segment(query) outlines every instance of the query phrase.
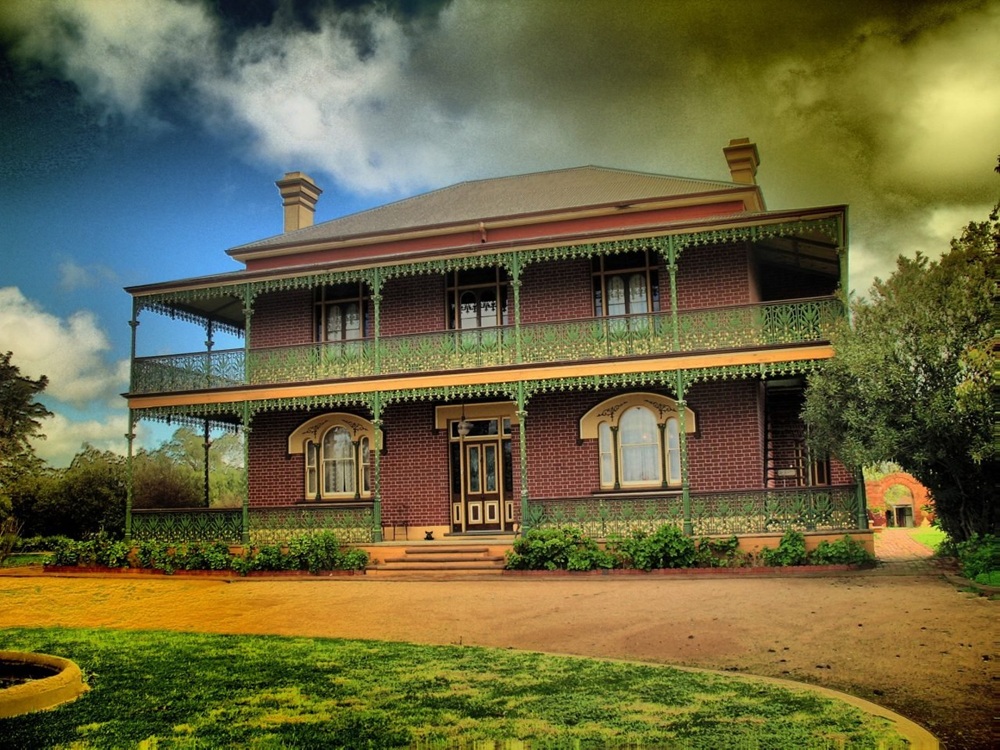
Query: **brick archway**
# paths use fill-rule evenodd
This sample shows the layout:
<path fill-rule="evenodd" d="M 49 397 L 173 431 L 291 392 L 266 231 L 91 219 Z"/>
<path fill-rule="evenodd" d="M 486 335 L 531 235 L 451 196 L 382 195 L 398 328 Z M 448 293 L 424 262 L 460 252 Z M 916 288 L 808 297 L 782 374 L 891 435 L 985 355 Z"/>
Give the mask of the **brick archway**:
<path fill-rule="evenodd" d="M 933 509 L 926 512 L 922 509 L 932 503 L 928 490 L 914 478 L 905 472 L 897 472 L 888 475 L 879 480 L 866 482 L 865 486 L 868 504 L 869 508 L 877 509 L 873 514 L 875 526 L 884 526 L 886 522 L 886 508 L 885 493 L 889 488 L 900 485 L 906 488 L 910 494 L 910 504 L 912 516 L 912 522 L 914 526 L 922 525 L 925 519 L 929 522 L 934 518 Z M 906 505 L 897 502 L 894 507 L 899 508 Z"/>

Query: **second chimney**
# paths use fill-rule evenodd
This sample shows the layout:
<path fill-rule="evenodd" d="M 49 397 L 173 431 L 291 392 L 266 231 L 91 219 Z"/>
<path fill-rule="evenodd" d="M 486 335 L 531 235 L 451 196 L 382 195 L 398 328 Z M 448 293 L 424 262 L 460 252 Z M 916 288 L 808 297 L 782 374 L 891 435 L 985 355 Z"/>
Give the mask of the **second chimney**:
<path fill-rule="evenodd" d="M 315 204 L 322 191 L 309 176 L 304 173 L 296 171 L 285 174 L 283 178 L 275 183 L 278 188 L 283 199 L 284 213 L 284 231 L 287 232 L 314 225 Z"/>
<path fill-rule="evenodd" d="M 756 143 L 751 143 L 748 138 L 731 139 L 729 146 L 724 147 L 724 153 L 727 160 L 733 182 L 751 185 L 756 184 L 755 175 L 760 161 Z"/>

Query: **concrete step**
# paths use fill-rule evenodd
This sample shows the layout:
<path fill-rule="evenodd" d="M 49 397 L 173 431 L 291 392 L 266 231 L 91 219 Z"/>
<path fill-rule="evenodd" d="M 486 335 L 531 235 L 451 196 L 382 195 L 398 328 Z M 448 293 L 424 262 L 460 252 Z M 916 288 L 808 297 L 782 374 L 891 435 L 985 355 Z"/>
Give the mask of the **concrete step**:
<path fill-rule="evenodd" d="M 479 559 L 477 560 L 459 560 L 447 562 L 441 561 L 417 562 L 409 562 L 389 561 L 381 562 L 374 567 L 380 570 L 469 570 L 483 569 L 498 570 L 503 569 L 503 559 Z"/>
<path fill-rule="evenodd" d="M 453 554 L 470 555 L 482 554 L 488 552 L 489 548 L 485 546 L 459 546 L 425 546 L 404 548 L 404 555 L 449 555 Z"/>
<path fill-rule="evenodd" d="M 469 555 L 449 553 L 423 553 L 413 552 L 412 554 L 408 553 L 403 557 L 386 557 L 383 562 L 387 564 L 391 563 L 400 564 L 433 563 L 453 563 L 486 561 L 491 562 L 504 562 L 504 556 L 492 556 L 481 553 L 474 555 Z"/>
<path fill-rule="evenodd" d="M 368 574 L 404 576 L 408 574 L 437 575 L 496 573 L 503 570 L 505 562 L 504 555 L 491 554 L 489 546 L 479 545 L 453 545 L 424 545 L 399 549 L 379 560 L 367 569 Z"/>

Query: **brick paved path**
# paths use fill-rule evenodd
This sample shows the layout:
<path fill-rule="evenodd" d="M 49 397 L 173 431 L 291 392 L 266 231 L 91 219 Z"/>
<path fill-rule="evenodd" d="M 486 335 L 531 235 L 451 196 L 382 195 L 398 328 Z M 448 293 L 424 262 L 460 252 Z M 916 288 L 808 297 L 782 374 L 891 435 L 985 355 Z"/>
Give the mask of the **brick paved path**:
<path fill-rule="evenodd" d="M 909 534 L 907 529 L 897 528 L 889 528 L 875 534 L 875 552 L 879 565 L 875 572 L 886 574 L 906 575 L 921 574 L 930 574 L 939 572 L 932 563 L 933 550 L 915 541 Z"/>

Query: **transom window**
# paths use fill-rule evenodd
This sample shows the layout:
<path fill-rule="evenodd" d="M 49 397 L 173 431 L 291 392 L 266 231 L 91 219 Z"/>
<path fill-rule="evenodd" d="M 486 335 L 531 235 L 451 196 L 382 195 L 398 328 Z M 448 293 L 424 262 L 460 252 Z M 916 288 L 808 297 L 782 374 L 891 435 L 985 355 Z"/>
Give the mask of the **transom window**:
<path fill-rule="evenodd" d="M 501 326 L 509 324 L 507 284 L 506 275 L 502 268 L 487 268 L 457 271 L 449 275 L 448 292 L 448 324 L 450 329 L 470 329 Z"/>
<path fill-rule="evenodd" d="M 368 317 L 368 299 L 362 283 L 346 283 L 316 288 L 314 295 L 314 318 L 315 324 L 314 339 L 319 342 L 326 341 L 345 341 L 363 338 L 368 335 L 370 324 Z"/>
<path fill-rule="evenodd" d="M 596 317 L 628 315 L 654 312 L 659 309 L 659 295 L 656 257 L 648 251 L 638 251 L 622 254 L 592 257 L 594 313 Z"/>
<path fill-rule="evenodd" d="M 594 407 L 580 420 L 580 439 L 596 438 L 599 455 L 600 486 L 602 490 L 652 489 L 679 486 L 681 482 L 681 467 L 679 421 L 676 402 L 667 397 L 648 393 L 632 393 L 611 398 Z M 695 414 L 686 408 L 685 413 L 685 430 L 693 433 L 695 426 Z"/>

